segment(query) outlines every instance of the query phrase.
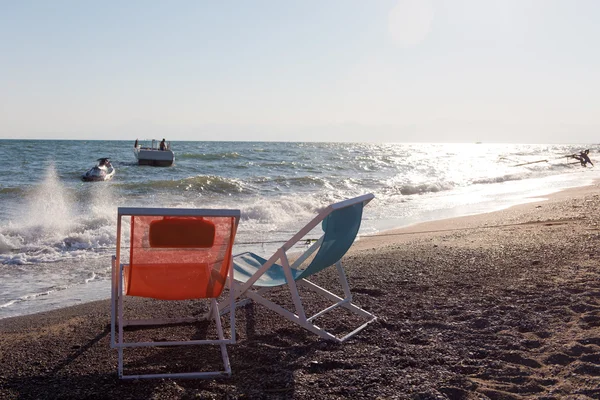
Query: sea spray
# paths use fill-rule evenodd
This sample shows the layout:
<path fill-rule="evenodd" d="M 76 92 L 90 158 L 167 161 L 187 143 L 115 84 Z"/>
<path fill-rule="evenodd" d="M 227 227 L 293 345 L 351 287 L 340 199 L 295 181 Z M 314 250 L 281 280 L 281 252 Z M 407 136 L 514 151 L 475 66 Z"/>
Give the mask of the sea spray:
<path fill-rule="evenodd" d="M 67 232 L 73 224 L 73 218 L 72 211 L 75 205 L 71 196 L 59 180 L 54 164 L 52 162 L 46 170 L 46 174 L 42 181 L 36 185 L 27 200 L 26 207 L 23 211 L 22 219 L 24 228 L 40 232 L 44 235 L 60 236 Z"/>
<path fill-rule="evenodd" d="M 64 245 L 64 239 L 75 225 L 73 214 L 73 210 L 75 206 L 72 195 L 61 183 L 53 163 L 49 163 L 43 179 L 34 185 L 32 189 L 27 192 L 25 201 L 17 212 L 17 217 L 0 229 L 0 262 L 7 264 L 15 264 L 20 265 L 41 262 L 53 262 L 62 257 L 61 249 Z"/>
<path fill-rule="evenodd" d="M 116 210 L 115 205 L 117 202 L 117 198 L 111 185 L 103 184 L 91 184 L 90 190 L 86 193 L 87 201 L 82 201 L 81 203 L 84 208 L 81 212 L 81 216 L 87 216 L 91 218 L 98 218 L 106 220 L 116 220 Z"/>

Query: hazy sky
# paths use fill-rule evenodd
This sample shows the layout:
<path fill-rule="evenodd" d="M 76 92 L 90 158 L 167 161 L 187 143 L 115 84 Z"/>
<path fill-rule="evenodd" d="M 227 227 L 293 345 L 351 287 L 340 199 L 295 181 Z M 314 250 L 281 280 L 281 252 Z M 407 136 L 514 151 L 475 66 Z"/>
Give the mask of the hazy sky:
<path fill-rule="evenodd" d="M 343 0 L 95 1 L 87 0 L 18 1 L 0 0 L 0 138 L 126 139 L 164 137 L 173 140 L 252 140 L 422 142 L 467 142 L 600 143 L 600 0 Z"/>

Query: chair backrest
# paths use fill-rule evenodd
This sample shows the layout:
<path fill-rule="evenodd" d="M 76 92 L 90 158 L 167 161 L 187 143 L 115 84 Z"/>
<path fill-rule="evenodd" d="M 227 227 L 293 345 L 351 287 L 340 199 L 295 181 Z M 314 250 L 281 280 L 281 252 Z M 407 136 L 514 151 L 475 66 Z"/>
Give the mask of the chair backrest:
<path fill-rule="evenodd" d="M 238 215 L 215 215 L 217 210 L 210 210 L 204 217 L 196 210 L 188 216 L 180 209 L 164 209 L 164 215 L 160 215 L 160 209 L 144 209 L 152 212 L 141 209 L 133 209 L 137 211 L 131 215 L 129 264 L 124 266 L 125 294 L 129 295 L 169 300 L 179 300 L 218 297 L 224 288 L 230 268 L 232 257 L 231 253 L 239 219 L 239 210 L 221 210 L 224 211 L 236 211 Z"/>
<path fill-rule="evenodd" d="M 362 218 L 362 214 L 365 202 L 361 202 L 334 210 L 325 217 L 322 222 L 322 228 L 324 232 L 321 245 L 312 261 L 295 280 L 305 278 L 326 268 L 334 264 L 342 258 L 352 245 L 360 228 Z"/>

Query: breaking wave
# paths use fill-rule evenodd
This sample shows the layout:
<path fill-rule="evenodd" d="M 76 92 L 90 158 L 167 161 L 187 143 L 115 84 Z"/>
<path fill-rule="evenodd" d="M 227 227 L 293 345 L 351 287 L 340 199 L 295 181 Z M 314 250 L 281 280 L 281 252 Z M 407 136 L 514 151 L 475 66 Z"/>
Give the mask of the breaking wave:
<path fill-rule="evenodd" d="M 180 155 L 176 155 L 178 159 L 213 161 L 221 161 L 234 160 L 243 157 L 239 153 L 235 152 L 220 152 L 216 153 L 200 153 L 202 154 L 194 153 L 184 153 Z"/>
<path fill-rule="evenodd" d="M 528 177 L 526 174 L 507 174 L 507 175 L 485 178 L 475 179 L 471 182 L 474 184 L 492 184 L 525 179 Z"/>
<path fill-rule="evenodd" d="M 136 192 L 141 192 L 145 193 L 155 191 L 186 191 L 207 192 L 219 194 L 242 193 L 248 190 L 247 185 L 242 180 L 226 178 L 214 175 L 209 176 L 198 176 L 174 180 L 158 180 L 136 183 L 117 184 L 121 189 Z"/>

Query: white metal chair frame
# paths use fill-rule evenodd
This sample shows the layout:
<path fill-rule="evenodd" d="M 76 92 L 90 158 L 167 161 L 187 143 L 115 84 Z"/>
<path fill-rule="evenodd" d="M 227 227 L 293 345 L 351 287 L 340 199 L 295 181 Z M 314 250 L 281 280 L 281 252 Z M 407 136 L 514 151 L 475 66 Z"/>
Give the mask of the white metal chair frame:
<path fill-rule="evenodd" d="M 212 378 L 231 375 L 231 368 L 226 347 L 227 344 L 235 344 L 235 313 L 231 313 L 230 317 L 231 337 L 226 339 L 223 332 L 218 306 L 216 299 L 211 299 L 209 311 L 201 318 L 138 319 L 125 319 L 123 308 L 123 272 L 126 264 L 120 264 L 122 216 L 154 216 L 207 217 L 234 217 L 234 233 L 239 223 L 240 215 L 240 210 L 196 209 L 140 208 L 118 207 L 116 255 L 112 257 L 111 318 L 111 347 L 118 349 L 118 375 L 122 379 L 161 378 Z M 125 348 L 160 346 L 204 345 L 203 344 L 220 346 L 224 369 L 220 371 L 180 373 L 125 375 L 123 371 L 123 352 Z M 191 340 L 185 341 L 137 342 L 124 342 L 124 326 L 156 326 L 192 322 L 209 319 L 215 319 L 218 339 Z M 233 307 L 235 303 L 234 291 L 229 283 L 229 303 Z M 230 263 L 228 274 L 228 281 L 233 282 L 233 269 Z M 116 328 L 118 323 L 118 333 Z"/>
<path fill-rule="evenodd" d="M 330 205 L 324 209 L 280 248 L 244 283 L 234 282 L 232 286 L 236 297 L 247 297 L 235 303 L 237 308 L 243 306 L 251 300 L 263 305 L 282 316 L 325 339 L 340 343 L 352 337 L 378 318 L 374 315 L 352 303 L 352 295 L 345 272 L 340 259 L 335 264 L 341 286 L 344 294 L 343 298 L 327 290 L 304 278 L 295 281 L 291 270 L 297 268 L 315 252 L 321 247 L 324 235 L 298 258 L 294 263 L 290 264 L 287 253 L 294 245 L 300 241 L 329 215 L 336 210 L 357 204 L 362 202 L 364 206 L 375 197 L 371 193 Z M 263 287 L 259 289 L 252 288 L 261 275 L 271 268 L 278 260 L 284 271 L 295 309 L 294 313 L 262 296 L 275 287 Z M 367 319 L 367 321 L 343 337 L 338 337 L 315 324 L 313 320 L 339 307 L 342 307 L 359 316 Z M 315 314 L 307 317 L 297 286 L 305 287 L 334 303 Z M 219 307 L 221 314 L 226 313 L 233 309 L 228 303 L 220 302 Z"/>

